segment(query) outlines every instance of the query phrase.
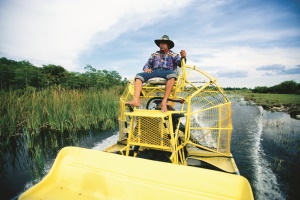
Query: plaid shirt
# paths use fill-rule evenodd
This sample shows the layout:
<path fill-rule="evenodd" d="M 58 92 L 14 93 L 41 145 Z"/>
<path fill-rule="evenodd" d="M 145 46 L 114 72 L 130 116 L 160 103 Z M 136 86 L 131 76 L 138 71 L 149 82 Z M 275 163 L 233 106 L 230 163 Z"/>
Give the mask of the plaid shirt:
<path fill-rule="evenodd" d="M 143 70 L 147 69 L 164 68 L 174 70 L 178 67 L 177 66 L 181 67 L 181 59 L 180 55 L 170 50 L 170 51 L 165 54 L 163 54 L 159 51 L 156 52 L 152 54 L 151 55 L 148 61 L 143 68 Z"/>

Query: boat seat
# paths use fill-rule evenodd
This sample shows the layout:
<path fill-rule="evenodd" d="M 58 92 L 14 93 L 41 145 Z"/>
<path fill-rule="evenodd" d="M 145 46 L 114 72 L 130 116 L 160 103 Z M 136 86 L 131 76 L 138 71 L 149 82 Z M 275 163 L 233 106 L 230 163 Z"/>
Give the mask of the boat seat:
<path fill-rule="evenodd" d="M 165 85 L 167 81 L 166 79 L 158 77 L 153 77 L 155 78 L 152 78 L 145 82 L 145 83 L 155 85 Z"/>
<path fill-rule="evenodd" d="M 166 79 L 159 77 L 155 77 L 153 78 L 152 78 L 145 82 L 146 84 L 157 85 L 165 85 L 167 81 Z M 178 68 L 173 71 L 175 71 L 177 75 L 177 80 L 181 74 L 182 74 L 181 69 L 178 69 Z"/>

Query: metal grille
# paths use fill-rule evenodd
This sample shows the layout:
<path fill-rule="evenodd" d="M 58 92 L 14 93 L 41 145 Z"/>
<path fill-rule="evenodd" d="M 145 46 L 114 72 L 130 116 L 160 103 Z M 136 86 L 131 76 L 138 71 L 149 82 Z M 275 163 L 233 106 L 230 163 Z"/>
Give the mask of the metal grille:
<path fill-rule="evenodd" d="M 197 88 L 193 87 L 193 88 L 189 90 L 189 95 L 193 97 L 190 99 L 191 112 L 189 117 L 190 121 L 190 131 L 192 142 L 199 145 L 206 147 L 218 152 L 225 153 L 230 153 L 230 141 L 232 128 L 231 121 L 231 105 L 230 103 L 220 88 L 214 83 L 210 82 L 206 84 L 201 85 L 203 86 Z"/>
<path fill-rule="evenodd" d="M 170 97 L 174 99 L 184 99 L 186 103 L 182 104 L 169 102 L 177 111 L 185 111 L 185 116 L 181 121 L 185 127 L 185 130 L 191 135 L 188 147 L 193 147 L 198 145 L 212 150 L 212 151 L 226 154 L 230 154 L 230 144 L 232 128 L 231 113 L 231 104 L 223 90 L 219 85 L 215 78 L 209 76 L 209 75 L 193 66 L 186 66 L 185 74 L 185 78 L 181 80 L 185 83 L 182 87 L 174 87 Z M 134 126 L 131 141 L 143 144 L 149 144 L 149 147 L 159 148 L 160 147 L 169 147 L 170 143 L 168 137 L 168 133 L 161 119 L 159 118 L 141 116 L 134 118 Z M 123 112 L 128 112 L 124 106 L 124 102 L 131 100 L 133 97 L 133 83 L 132 81 L 122 95 L 120 103 L 121 111 L 119 116 L 120 124 L 120 139 L 124 139 L 130 131 L 129 126 L 131 119 L 125 116 Z M 164 86 L 157 86 L 145 85 L 143 89 L 141 97 L 141 107 L 135 109 L 151 109 L 146 106 L 147 103 L 152 97 L 163 96 L 164 92 Z M 168 120 L 165 121 L 168 127 Z"/>
<path fill-rule="evenodd" d="M 168 133 L 165 128 L 163 122 L 160 118 L 146 117 L 135 117 L 134 122 L 135 125 L 133 134 L 131 140 L 132 142 L 136 142 L 142 144 L 154 145 L 158 147 L 170 147 L 170 143 L 168 137 Z"/>

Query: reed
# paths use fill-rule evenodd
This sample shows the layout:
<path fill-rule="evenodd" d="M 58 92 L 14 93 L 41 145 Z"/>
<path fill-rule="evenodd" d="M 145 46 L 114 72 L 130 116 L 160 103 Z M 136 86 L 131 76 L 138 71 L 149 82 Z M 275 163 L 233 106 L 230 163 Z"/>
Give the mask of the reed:
<path fill-rule="evenodd" d="M 0 138 L 2 146 L 8 143 L 9 137 L 24 134 L 25 133 L 28 147 L 33 147 L 32 138 L 38 136 L 41 132 L 41 130 L 49 130 L 61 133 L 67 132 L 73 134 L 80 130 L 94 128 L 104 130 L 113 129 L 117 124 L 118 107 L 119 107 L 118 101 L 121 88 L 119 86 L 108 90 L 96 91 L 98 90 L 86 90 L 82 91 L 76 90 L 52 90 L 34 91 L 36 90 L 20 91 L 0 92 Z"/>

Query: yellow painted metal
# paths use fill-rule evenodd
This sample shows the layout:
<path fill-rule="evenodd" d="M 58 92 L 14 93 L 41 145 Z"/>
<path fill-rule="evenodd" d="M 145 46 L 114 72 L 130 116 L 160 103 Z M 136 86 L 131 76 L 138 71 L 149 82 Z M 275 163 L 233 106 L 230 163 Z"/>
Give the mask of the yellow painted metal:
<path fill-rule="evenodd" d="M 136 145 L 141 146 L 145 146 L 151 148 L 164 150 L 168 151 L 172 151 L 172 146 L 174 146 L 173 141 L 168 138 L 173 136 L 173 130 L 169 130 L 168 128 L 165 128 L 166 122 L 164 118 L 171 118 L 171 112 L 162 113 L 161 111 L 155 110 L 137 110 L 134 112 L 126 112 L 124 115 L 130 117 L 131 120 L 129 124 L 129 128 L 130 130 L 128 134 L 126 153 L 126 155 L 130 155 L 129 154 L 130 147 Z"/>
<path fill-rule="evenodd" d="M 181 106 L 179 103 L 169 102 L 169 105 L 176 107 L 175 111 L 170 111 L 161 114 L 160 110 L 146 110 L 146 105 L 149 100 L 154 97 L 163 97 L 165 87 L 160 85 L 144 84 L 141 99 L 142 105 L 131 112 L 126 108 L 125 103 L 133 98 L 133 81 L 130 82 L 120 99 L 119 130 L 119 140 L 127 140 L 127 146 L 120 150 L 123 151 L 125 148 L 128 156 L 130 148 L 136 145 L 151 149 L 159 149 L 172 152 L 170 161 L 175 164 L 187 165 L 186 160 L 189 155 L 184 153 L 184 148 L 189 152 L 198 150 L 198 159 L 202 159 L 201 155 L 206 151 L 212 153 L 211 157 L 220 156 L 226 157 L 231 156 L 230 148 L 232 128 L 231 113 L 231 103 L 215 78 L 194 66 L 186 66 L 183 59 L 182 66 L 182 73 L 179 75 L 170 97 L 172 99 L 181 99 L 185 102 Z M 222 170 L 230 172 L 238 170 L 233 167 L 228 169 L 235 164 L 232 163 L 225 167 L 223 163 L 213 163 Z M 177 114 L 184 114 L 184 117 L 180 118 L 175 125 L 172 116 Z M 185 126 L 184 133 L 180 129 L 180 122 Z"/>
<path fill-rule="evenodd" d="M 237 175 L 239 172 L 230 150 L 232 128 L 231 111 L 231 104 L 223 90 L 219 85 L 216 79 L 194 66 L 186 66 L 183 60 L 181 72 L 169 98 L 177 100 L 177 102 L 167 102 L 175 109 L 162 113 L 159 108 L 151 109 L 148 104 L 155 97 L 164 97 L 165 85 L 144 84 L 142 89 L 141 108 L 130 108 L 124 104 L 133 98 L 134 92 L 134 81 L 130 81 L 120 98 L 119 125 L 119 141 L 103 151 L 120 153 L 120 155 L 72 147 L 65 148 L 61 151 L 48 175 L 39 183 L 24 193 L 20 199 L 114 199 L 253 199 L 252 191 L 248 181 L 244 177 Z M 170 163 L 166 163 L 137 158 L 140 152 L 149 150 L 161 151 L 168 154 Z M 206 167 L 220 170 L 216 171 L 200 168 Z M 179 99 L 185 102 L 182 104 L 178 103 Z M 138 150 L 132 151 L 135 146 Z"/>
<path fill-rule="evenodd" d="M 66 147 L 60 151 L 50 171 L 43 180 L 23 193 L 18 200 L 58 200 L 62 199 L 81 200 L 111 199 L 118 200 L 133 200 L 142 199 L 146 200 L 161 199 L 168 200 L 181 199 L 188 200 L 203 199 L 210 200 L 215 199 L 234 200 L 253 200 L 253 195 L 249 183 L 244 177 L 210 170 L 172 164 L 124 156 L 93 150 L 76 147 Z"/>

